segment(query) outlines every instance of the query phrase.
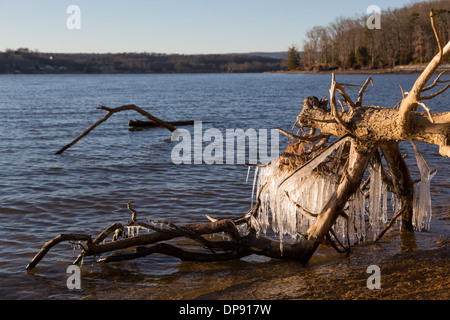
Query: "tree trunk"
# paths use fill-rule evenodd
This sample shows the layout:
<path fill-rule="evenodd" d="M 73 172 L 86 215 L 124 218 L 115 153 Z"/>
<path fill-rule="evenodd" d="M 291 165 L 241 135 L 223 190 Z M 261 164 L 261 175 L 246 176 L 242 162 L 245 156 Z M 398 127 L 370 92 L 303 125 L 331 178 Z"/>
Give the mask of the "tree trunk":
<path fill-rule="evenodd" d="M 398 143 L 392 141 L 381 146 L 381 149 L 386 160 L 392 177 L 393 184 L 402 207 L 405 208 L 402 217 L 401 231 L 413 231 L 412 218 L 413 212 L 412 208 L 413 196 L 413 182 L 410 176 L 409 170 L 404 159 L 400 153 L 398 146 Z"/>

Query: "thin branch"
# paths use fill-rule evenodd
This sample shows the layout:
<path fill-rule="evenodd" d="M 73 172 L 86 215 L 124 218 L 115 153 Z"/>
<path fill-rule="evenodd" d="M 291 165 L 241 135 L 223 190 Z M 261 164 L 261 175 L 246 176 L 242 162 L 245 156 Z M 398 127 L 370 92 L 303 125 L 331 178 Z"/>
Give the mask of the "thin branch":
<path fill-rule="evenodd" d="M 132 213 L 132 221 L 136 223 L 137 223 L 137 218 L 138 212 L 131 207 L 131 203 L 133 203 L 133 201 L 129 201 L 128 203 L 127 201 L 127 209 L 131 211 Z"/>
<path fill-rule="evenodd" d="M 375 242 L 379 241 L 384 234 L 388 231 L 399 216 L 400 216 L 406 211 L 407 205 L 404 205 L 402 209 L 397 212 L 390 221 L 388 225 L 383 229 L 377 237 L 375 241 Z"/>
<path fill-rule="evenodd" d="M 406 93 L 401 85 L 398 87 L 400 87 L 402 94 L 402 98 L 403 100 L 406 96 L 407 92 Z"/>
<path fill-rule="evenodd" d="M 422 102 L 418 102 L 418 105 L 420 105 L 424 108 L 427 113 L 431 123 L 435 123 L 434 122 L 433 118 L 430 112 L 430 109 Z"/>
<path fill-rule="evenodd" d="M 350 97 L 341 86 L 340 84 L 336 82 L 336 90 L 343 96 L 345 101 L 349 107 L 352 111 L 356 108 L 355 104 Z"/>
<path fill-rule="evenodd" d="M 448 85 L 447 85 L 443 88 L 437 92 L 432 94 L 428 96 L 419 96 L 420 100 L 428 100 L 433 98 L 437 96 L 447 90 L 450 86 L 450 84 Z"/>
<path fill-rule="evenodd" d="M 278 186 L 279 187 L 292 177 L 298 173 L 301 170 L 307 166 L 312 162 L 316 160 L 316 158 L 327 156 L 334 150 L 336 144 L 340 144 L 351 140 L 351 138 L 349 135 L 345 135 L 340 138 L 329 145 L 324 149 L 322 150 L 316 155 L 311 159 L 304 163 L 298 168 L 296 169 L 286 177 L 285 178 Z"/>
<path fill-rule="evenodd" d="M 150 247 L 138 247 L 135 253 L 118 254 L 96 260 L 97 262 L 104 263 L 116 261 L 130 260 L 140 258 L 155 253 L 159 253 L 175 257 L 183 261 L 224 261 L 241 258 L 252 253 L 250 252 L 242 250 L 231 251 L 220 253 L 209 254 L 198 252 L 192 252 L 186 251 L 169 244 L 163 243 L 159 243 Z"/>
<path fill-rule="evenodd" d="M 416 154 L 418 155 L 422 162 L 428 172 L 430 172 L 430 169 L 426 162 L 422 156 L 416 144 L 412 139 L 411 141 L 410 141 Z"/>
<path fill-rule="evenodd" d="M 435 20 L 435 14 L 433 9 L 430 9 L 430 17 L 431 23 L 436 39 L 439 49 L 439 58 L 440 56 L 439 64 L 443 59 L 443 45 L 442 40 L 437 28 Z"/>
<path fill-rule="evenodd" d="M 319 215 L 310 212 L 306 210 L 295 201 L 294 200 L 290 198 L 289 194 L 286 190 L 285 192 L 286 197 L 287 195 L 288 200 L 292 202 L 296 207 L 297 208 L 302 212 L 309 216 L 316 218 Z"/>
<path fill-rule="evenodd" d="M 93 240 L 93 244 L 99 244 L 111 234 L 117 230 L 122 230 L 125 228 L 119 223 L 113 223 L 112 225 L 101 233 Z"/>
<path fill-rule="evenodd" d="M 422 91 L 423 92 L 427 91 L 433 88 L 439 83 L 445 83 L 450 81 L 450 80 L 440 81 L 441 76 L 445 74 L 450 73 L 450 70 L 446 70 L 442 72 L 437 76 L 432 84 L 424 88 Z"/>
<path fill-rule="evenodd" d="M 373 87 L 373 81 L 371 77 L 368 77 L 367 79 L 361 88 L 358 94 L 358 97 L 356 102 L 355 103 L 356 106 L 361 106 L 362 102 L 363 95 L 366 91 L 367 86 L 370 84 L 372 84 L 372 89 Z"/>
<path fill-rule="evenodd" d="M 315 142 L 315 141 L 330 137 L 330 135 L 328 134 L 321 133 L 310 135 L 296 135 L 288 132 L 276 126 L 276 129 L 283 134 L 293 139 L 295 139 L 304 141 Z"/>
<path fill-rule="evenodd" d="M 108 111 L 101 119 L 100 119 L 89 127 L 76 138 L 71 142 L 65 146 L 55 153 L 57 155 L 62 154 L 66 150 L 75 144 L 84 137 L 92 131 L 92 130 L 105 121 L 112 115 L 115 113 L 123 111 L 132 110 L 136 111 L 155 123 L 161 126 L 166 128 L 172 132 L 176 130 L 174 126 L 162 120 L 155 117 L 139 107 L 134 105 L 126 105 L 112 109 L 104 106 L 100 106 L 96 109 Z"/>
<path fill-rule="evenodd" d="M 330 228 L 329 233 L 333 235 L 333 236 L 337 242 L 344 250 L 344 251 L 348 253 L 350 249 L 350 248 L 347 249 L 340 241 L 334 231 L 333 228 Z"/>
<path fill-rule="evenodd" d="M 41 249 L 36 255 L 30 262 L 25 269 L 29 270 L 35 267 L 48 252 L 51 248 L 61 242 L 66 241 L 87 241 L 88 243 L 88 249 L 91 244 L 92 244 L 92 240 L 90 235 L 80 234 L 60 234 L 51 240 L 45 243 Z"/>
<path fill-rule="evenodd" d="M 326 235 L 326 238 L 328 242 L 329 242 L 333 249 L 334 249 L 339 253 L 345 253 L 346 251 L 347 250 L 342 250 L 338 248 L 332 239 L 330 235 L 330 233 L 329 231 Z"/>
<path fill-rule="evenodd" d="M 150 224 L 139 222 L 137 222 L 137 216 L 138 212 L 131 207 L 131 203 L 134 201 L 130 201 L 127 203 L 127 207 L 132 213 L 132 221 L 128 226 L 138 226 L 159 232 L 166 232 L 167 230 L 154 226 L 157 224 L 163 224 L 169 227 L 171 232 L 174 232 L 180 235 L 191 239 L 199 243 L 206 248 L 210 250 L 214 253 L 214 249 L 216 246 L 211 242 L 202 237 L 201 235 L 194 231 L 183 227 L 180 227 L 170 222 L 166 221 L 150 221 L 149 219 Z M 236 241 L 239 237 L 239 234 L 236 228 L 235 232 L 231 231 L 228 233 L 231 235 L 232 239 Z"/>
<path fill-rule="evenodd" d="M 332 84 L 330 90 L 329 89 L 330 95 L 330 100 L 331 112 L 334 118 L 337 122 L 339 124 L 348 132 L 351 133 L 351 131 L 347 124 L 341 119 L 337 109 L 335 94 L 337 83 L 335 80 L 335 75 L 336 74 L 332 73 Z"/>
<path fill-rule="evenodd" d="M 167 225 L 171 230 L 172 231 L 177 233 L 181 236 L 183 236 L 191 239 L 199 243 L 203 246 L 208 249 L 212 252 L 215 253 L 214 248 L 216 248 L 216 246 L 211 242 L 207 240 L 200 235 L 194 231 L 180 227 L 179 227 L 172 223 L 167 221 L 148 221 L 152 224 L 157 224 L 159 223 Z M 154 230 L 161 232 L 163 232 L 166 230 L 155 228 Z"/>

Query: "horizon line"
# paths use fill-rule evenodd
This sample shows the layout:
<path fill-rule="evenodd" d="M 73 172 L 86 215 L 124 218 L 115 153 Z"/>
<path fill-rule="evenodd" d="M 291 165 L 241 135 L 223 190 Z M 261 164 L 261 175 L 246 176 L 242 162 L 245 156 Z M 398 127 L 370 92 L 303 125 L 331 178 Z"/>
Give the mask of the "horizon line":
<path fill-rule="evenodd" d="M 47 51 L 42 51 L 38 49 L 32 49 L 24 47 L 20 47 L 15 49 L 10 48 L 6 48 L 2 51 L 0 50 L 1 53 L 4 53 L 8 51 L 16 51 L 27 50 L 28 52 L 44 54 L 152 54 L 175 55 L 237 55 L 241 54 L 245 55 L 254 54 L 266 54 L 287 53 L 287 50 L 273 51 L 251 51 L 241 52 L 209 53 L 187 53 L 167 52 L 145 51 L 124 51 L 118 52 L 120 51 L 112 52 L 85 52 L 87 51 L 81 52 L 69 52 Z"/>

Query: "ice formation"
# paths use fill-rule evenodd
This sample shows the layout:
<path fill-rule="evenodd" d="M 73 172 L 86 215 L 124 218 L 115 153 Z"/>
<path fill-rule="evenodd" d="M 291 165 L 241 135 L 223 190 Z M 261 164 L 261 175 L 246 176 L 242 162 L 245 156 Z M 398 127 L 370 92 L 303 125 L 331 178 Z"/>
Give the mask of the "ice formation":
<path fill-rule="evenodd" d="M 138 236 L 140 231 L 149 232 L 149 229 L 146 228 L 141 226 L 132 225 L 130 226 L 131 225 L 127 226 L 126 225 L 127 231 L 126 237 L 129 237 Z"/>
<path fill-rule="evenodd" d="M 260 200 L 259 212 L 251 222 L 253 227 L 258 231 L 265 233 L 271 228 L 279 236 L 281 243 L 287 234 L 294 241 L 301 235 L 305 235 L 310 226 L 314 223 L 316 217 L 335 194 L 339 183 L 337 174 L 329 173 L 318 173 L 314 169 L 345 143 L 350 142 L 349 166 L 354 165 L 356 153 L 351 138 L 344 138 L 331 145 L 324 151 L 295 171 L 281 170 L 279 164 L 279 159 L 273 160 L 269 165 L 258 168 L 255 172 L 258 176 L 256 183 L 255 197 Z M 333 228 L 335 233 L 340 240 L 354 244 L 364 240 L 368 237 L 374 240 L 396 212 L 400 209 L 396 195 L 388 190 L 388 185 L 382 181 L 382 164 L 374 161 L 369 170 L 370 183 L 368 192 L 359 188 L 349 199 L 344 210 L 349 220 L 339 216 Z"/>
<path fill-rule="evenodd" d="M 139 235 L 139 227 L 135 226 L 128 226 L 126 227 L 127 229 L 127 235 L 128 237 L 132 237 L 136 235 Z"/>
<path fill-rule="evenodd" d="M 415 184 L 414 188 L 413 209 L 413 225 L 416 230 L 430 230 L 431 216 L 432 210 L 430 192 L 430 182 L 436 171 L 431 172 L 425 161 L 420 154 L 417 147 L 413 141 L 412 143 L 415 154 L 417 164 L 421 177 L 419 182 Z"/>

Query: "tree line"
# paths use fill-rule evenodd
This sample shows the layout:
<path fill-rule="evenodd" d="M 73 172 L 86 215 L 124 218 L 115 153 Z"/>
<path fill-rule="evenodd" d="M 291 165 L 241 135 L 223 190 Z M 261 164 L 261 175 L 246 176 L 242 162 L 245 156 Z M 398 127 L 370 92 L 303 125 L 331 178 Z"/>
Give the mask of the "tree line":
<path fill-rule="evenodd" d="M 316 26 L 306 31 L 306 39 L 303 46 L 303 53 L 300 59 L 295 62 L 293 56 L 299 53 L 294 46 L 289 49 L 288 61 L 291 61 L 289 69 L 324 70 L 336 69 L 383 68 L 391 68 L 398 65 L 417 64 L 424 63 L 431 60 L 438 50 L 437 44 L 433 30 L 430 24 L 429 12 L 432 7 L 435 11 L 435 17 L 437 28 L 441 35 L 443 42 L 447 42 L 450 36 L 450 11 L 448 0 L 438 0 L 432 1 L 420 2 L 394 10 L 389 9 L 381 12 L 380 17 L 381 25 L 379 29 L 367 27 L 367 20 L 371 17 L 367 14 L 354 18 L 347 18 L 341 17 L 337 18 L 326 26 Z"/>
<path fill-rule="evenodd" d="M 23 73 L 27 74 L 42 73 L 235 73 L 275 71 L 286 68 L 284 60 L 268 57 L 243 54 L 217 54 L 193 55 L 146 53 L 109 53 L 105 54 L 67 53 L 42 53 L 23 48 L 0 52 L 0 73 Z"/>

